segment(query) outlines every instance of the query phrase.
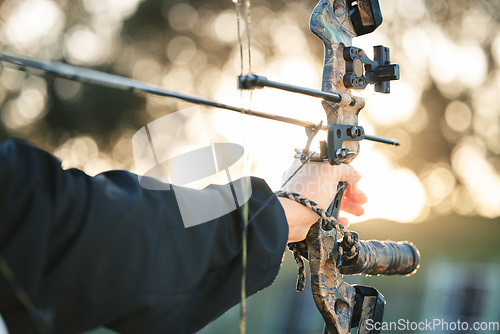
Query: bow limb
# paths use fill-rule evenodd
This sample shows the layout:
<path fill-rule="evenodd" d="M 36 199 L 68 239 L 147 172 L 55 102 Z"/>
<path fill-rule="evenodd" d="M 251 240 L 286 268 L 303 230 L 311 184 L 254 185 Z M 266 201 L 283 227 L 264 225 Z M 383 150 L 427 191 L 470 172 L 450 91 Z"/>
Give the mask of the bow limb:
<path fill-rule="evenodd" d="M 313 11 L 310 21 L 310 28 L 324 43 L 324 63 L 322 83 L 322 90 L 339 93 L 343 100 L 339 103 L 323 100 L 322 103 L 327 116 L 328 125 L 342 124 L 356 126 L 358 122 L 358 114 L 365 104 L 362 99 L 352 97 L 350 90 L 344 86 L 343 79 L 347 69 L 343 55 L 344 48 L 351 45 L 352 37 L 356 36 L 350 19 L 346 1 L 326 0 L 320 0 Z M 345 334 L 349 333 L 355 301 L 356 289 L 344 282 L 337 266 L 340 255 L 337 250 L 337 233 L 335 229 L 325 230 L 318 221 L 310 230 L 307 239 L 311 276 L 311 284 L 314 300 L 325 321 L 326 326 L 325 331 L 330 334 L 336 333 Z M 348 155 L 340 162 L 349 163 L 359 153 L 359 141 L 345 140 L 342 147 L 347 149 Z M 338 211 L 343 191 L 336 197 L 337 206 L 334 210 L 334 217 L 338 219 Z"/>
<path fill-rule="evenodd" d="M 337 267 L 337 263 L 339 254 L 335 250 L 337 243 L 335 230 L 325 231 L 321 228 L 318 222 L 311 227 L 307 239 L 311 277 L 311 286 L 314 299 L 317 307 L 324 319 L 326 326 L 326 333 L 331 334 L 337 333 L 342 334 L 349 333 L 351 320 L 354 307 L 356 293 L 354 288 L 343 281 L 342 277 Z"/>
<path fill-rule="evenodd" d="M 320 0 L 314 9 L 310 19 L 310 30 L 322 40 L 324 47 L 324 62 L 322 82 L 322 91 L 339 93 L 342 97 L 342 101 L 339 103 L 323 100 L 322 104 L 327 116 L 327 125 L 341 124 L 358 125 L 358 113 L 364 106 L 364 99 L 351 96 L 351 90 L 345 87 L 343 80 L 346 73 L 346 63 L 343 56 L 344 48 L 352 45 L 352 39 L 356 34 L 349 16 L 346 1 L 326 0 Z M 352 153 L 344 162 L 351 162 L 359 152 L 359 141 L 345 141 L 345 147 Z"/>

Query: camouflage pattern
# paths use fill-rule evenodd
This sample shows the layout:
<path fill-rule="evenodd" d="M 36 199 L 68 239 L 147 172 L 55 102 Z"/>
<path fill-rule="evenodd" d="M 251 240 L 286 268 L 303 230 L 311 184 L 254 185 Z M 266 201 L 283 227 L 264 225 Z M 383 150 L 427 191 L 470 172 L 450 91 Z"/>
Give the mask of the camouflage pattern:
<path fill-rule="evenodd" d="M 346 0 L 320 0 L 313 12 L 310 19 L 310 30 L 321 39 L 324 45 L 324 65 L 322 83 L 322 90 L 339 93 L 342 97 L 342 101 L 338 103 L 323 100 L 323 106 L 327 115 L 328 125 L 335 124 L 341 124 L 358 125 L 358 114 L 364 106 L 363 99 L 352 96 L 350 90 L 344 86 L 343 79 L 346 72 L 346 66 L 343 54 L 343 49 L 352 45 L 352 38 L 356 36 L 354 28 L 350 19 Z M 311 284 L 314 300 L 325 321 L 327 333 L 331 334 L 335 333 L 344 334 L 349 333 L 354 306 L 356 293 L 354 288 L 343 281 L 337 264 L 340 255 L 338 251 L 335 229 L 324 231 L 317 222 L 312 227 L 306 240 L 311 273 Z M 351 153 L 343 162 L 350 163 L 359 152 L 359 141 L 344 141 L 344 148 L 348 148 Z M 358 0 L 357 2 L 360 14 L 364 22 L 371 19 L 369 12 L 369 0 Z M 367 309 L 362 309 L 369 313 L 370 309 L 370 298 L 365 299 Z M 363 254 L 363 260 L 370 256 L 368 251 Z M 360 333 L 365 332 L 364 325 L 360 327 Z M 366 265 L 374 263 L 367 260 Z M 387 267 L 380 271 L 388 271 Z"/>
<path fill-rule="evenodd" d="M 360 324 L 359 324 L 357 333 L 360 334 L 367 334 L 370 332 L 367 327 L 367 320 L 372 319 L 372 317 L 377 300 L 377 296 L 369 296 L 364 298 L 362 307 L 362 311 Z"/>
<path fill-rule="evenodd" d="M 341 274 L 354 274 L 364 272 L 375 274 L 410 274 L 418 268 L 418 252 L 414 245 L 390 242 L 360 242 L 361 248 L 359 255 L 353 254 L 339 270 L 338 264 L 342 264 L 336 238 L 336 229 L 324 230 L 317 221 L 310 230 L 306 240 L 308 251 L 301 254 L 307 253 L 310 264 L 312 293 L 316 304 L 326 323 L 326 333 L 332 334 L 336 333 L 345 334 L 349 333 L 356 300 L 356 291 L 354 287 L 344 282 Z M 323 106 L 327 115 L 328 125 L 337 124 L 358 125 L 358 113 L 364 106 L 364 99 L 352 96 L 350 89 L 346 88 L 343 80 L 346 73 L 346 62 L 343 55 L 344 48 L 352 46 L 352 38 L 357 36 L 349 15 L 348 1 L 342 0 L 319 0 L 310 18 L 310 30 L 322 40 L 324 47 L 324 65 L 322 83 L 322 91 L 338 93 L 342 96 L 342 101 L 338 103 L 323 100 Z M 358 333 L 367 333 L 366 320 L 371 319 L 375 311 L 381 318 L 382 313 L 376 311 L 377 297 L 366 296 L 358 300 L 362 305 Z M 367 25 L 374 23 L 370 7 L 370 0 L 356 0 L 362 22 Z M 342 146 L 350 151 L 348 156 L 341 161 L 348 164 L 359 154 L 359 141 L 345 140 Z M 344 239 L 342 249 L 351 249 Z M 354 70 L 363 74 L 365 68 L 359 67 Z M 338 218 L 338 212 L 332 213 L 333 218 Z M 385 303 L 382 295 L 379 304 Z M 299 254 L 297 246 L 294 251 Z"/>
<path fill-rule="evenodd" d="M 321 39 L 324 45 L 324 63 L 322 83 L 322 91 L 336 92 L 342 95 L 342 102 L 338 103 L 322 100 L 323 106 L 327 115 L 328 125 L 335 124 L 358 124 L 358 114 L 365 104 L 362 99 L 353 97 L 343 83 L 343 77 L 345 73 L 345 61 L 343 57 L 343 47 L 351 46 L 352 38 L 356 35 L 350 19 L 345 0 L 320 0 L 314 9 L 310 19 L 310 30 Z M 337 250 L 336 230 L 324 231 L 317 222 L 312 226 L 307 238 L 311 276 L 311 286 L 315 302 L 326 323 L 326 329 L 329 334 L 337 333 L 344 334 L 349 332 L 351 319 L 355 300 L 355 291 L 353 287 L 343 281 L 337 265 L 339 254 Z M 345 141 L 344 146 L 354 153 L 343 162 L 348 163 L 359 153 L 359 141 Z"/>
<path fill-rule="evenodd" d="M 320 0 L 314 9 L 310 19 L 309 25 L 312 32 L 318 36 L 323 42 L 324 46 L 324 62 L 322 82 L 322 90 L 324 91 L 340 93 L 344 100 L 340 103 L 323 100 L 322 103 L 327 115 L 328 125 L 335 124 L 347 124 L 358 125 L 358 113 L 364 106 L 364 100 L 351 95 L 350 90 L 345 87 L 343 83 L 343 77 L 346 73 L 343 52 L 344 47 L 352 45 L 352 38 L 356 36 L 349 15 L 345 0 Z M 359 151 L 359 141 L 345 141 L 343 146 L 355 153 L 343 162 L 348 163 L 353 160 Z M 358 0 L 358 5 L 363 2 Z"/>
<path fill-rule="evenodd" d="M 349 332 L 352 315 L 355 299 L 355 289 L 351 286 L 343 281 L 337 265 L 338 255 L 336 237 L 336 230 L 325 231 L 321 228 L 319 223 L 315 223 L 311 228 L 306 239 L 308 249 L 311 277 L 311 286 L 314 299 L 317 306 L 325 321 L 328 334 L 336 333 L 345 334 Z"/>

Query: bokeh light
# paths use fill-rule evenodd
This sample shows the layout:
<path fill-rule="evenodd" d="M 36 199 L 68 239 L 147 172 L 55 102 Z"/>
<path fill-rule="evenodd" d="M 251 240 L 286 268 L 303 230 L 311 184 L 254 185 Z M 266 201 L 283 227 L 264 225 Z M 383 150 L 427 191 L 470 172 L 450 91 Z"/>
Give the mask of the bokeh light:
<path fill-rule="evenodd" d="M 12 12 L 8 15 L 2 28 L 3 35 L 5 36 L 7 42 L 16 50 L 23 52 L 32 52 L 49 43 L 55 43 L 60 36 L 64 27 L 64 14 L 60 7 L 56 2 L 49 0 L 25 0 L 23 1 L 18 1 L 14 8 L 11 7 Z M 4 10 L 8 10 L 8 5 L 13 6 L 12 2 L 6 1 L 2 7 Z"/>

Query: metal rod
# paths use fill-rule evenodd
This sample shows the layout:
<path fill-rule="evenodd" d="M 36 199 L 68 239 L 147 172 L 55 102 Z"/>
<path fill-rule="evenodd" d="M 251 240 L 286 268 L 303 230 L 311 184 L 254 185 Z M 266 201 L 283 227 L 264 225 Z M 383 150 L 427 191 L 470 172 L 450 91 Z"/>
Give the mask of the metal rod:
<path fill-rule="evenodd" d="M 365 135 L 365 137 L 364 139 L 368 140 L 382 143 L 387 144 L 393 145 L 395 146 L 399 146 L 400 144 L 397 140 L 380 137 L 371 135 Z"/>
<path fill-rule="evenodd" d="M 266 87 L 270 87 L 283 90 L 301 94 L 309 96 L 321 98 L 330 101 L 336 102 L 338 103 L 342 101 L 341 95 L 337 93 L 321 91 L 304 87 L 296 86 L 278 82 L 269 80 L 266 77 L 253 74 L 241 76 L 239 78 L 239 89 L 249 89 L 257 87 L 260 88 Z"/>

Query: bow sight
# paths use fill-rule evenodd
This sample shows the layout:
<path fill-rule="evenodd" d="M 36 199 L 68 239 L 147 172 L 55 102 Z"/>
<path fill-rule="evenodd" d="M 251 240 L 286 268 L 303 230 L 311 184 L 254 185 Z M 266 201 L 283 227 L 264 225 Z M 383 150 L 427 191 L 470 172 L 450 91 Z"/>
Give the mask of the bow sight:
<path fill-rule="evenodd" d="M 374 60 L 369 59 L 364 50 L 354 47 L 344 47 L 342 53 L 345 67 L 342 79 L 345 88 L 364 89 L 370 84 L 374 84 L 375 92 L 390 93 L 390 80 L 399 80 L 399 65 L 390 63 L 389 47 L 379 45 L 374 47 Z M 356 154 L 343 146 L 344 140 L 359 141 L 364 139 L 391 145 L 399 146 L 399 141 L 365 134 L 363 127 L 345 124 L 333 124 L 327 127 L 328 135 L 328 143 L 320 142 L 320 153 L 313 156 L 311 161 L 328 161 L 331 165 L 343 163 L 349 156 Z M 336 103 L 346 102 L 353 107 L 360 102 L 354 97 L 344 95 L 335 92 L 323 91 L 272 81 L 263 76 L 250 74 L 238 76 L 238 89 L 249 89 L 269 87 L 319 98 Z M 365 25 L 362 20 L 358 7 L 350 4 L 350 16 L 357 36 L 371 32 L 383 22 L 378 1 L 370 0 L 371 19 L 367 21 L 376 23 Z M 304 154 L 300 153 L 300 157 L 304 158 Z"/>

